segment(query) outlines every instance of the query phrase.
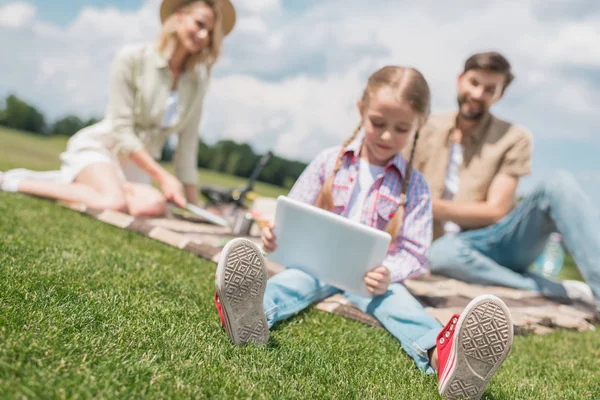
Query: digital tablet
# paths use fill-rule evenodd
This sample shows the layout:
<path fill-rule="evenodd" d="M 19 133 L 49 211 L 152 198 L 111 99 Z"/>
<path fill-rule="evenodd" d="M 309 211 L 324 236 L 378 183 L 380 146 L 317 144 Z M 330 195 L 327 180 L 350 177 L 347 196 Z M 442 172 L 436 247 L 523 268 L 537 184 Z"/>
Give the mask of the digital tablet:
<path fill-rule="evenodd" d="M 275 227 L 274 232 L 277 237 L 277 250 L 269 254 L 268 259 L 287 268 L 295 268 L 303 270 L 324 282 L 343 290 L 367 297 L 372 297 L 364 282 L 364 275 L 369 271 L 381 265 L 387 253 L 391 240 L 390 234 L 308 204 L 300 202 L 284 196 L 278 196 L 274 221 Z"/>

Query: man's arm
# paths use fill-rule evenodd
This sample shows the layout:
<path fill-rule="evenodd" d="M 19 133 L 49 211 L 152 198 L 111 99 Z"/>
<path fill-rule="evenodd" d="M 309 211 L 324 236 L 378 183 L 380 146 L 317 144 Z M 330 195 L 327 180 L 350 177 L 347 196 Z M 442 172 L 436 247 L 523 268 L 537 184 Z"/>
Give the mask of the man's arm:
<path fill-rule="evenodd" d="M 457 203 L 452 201 L 439 199 L 433 200 L 433 209 L 434 219 L 444 221 L 451 221 L 466 229 L 477 229 L 489 226 L 497 222 L 509 213 L 512 209 L 515 199 L 515 195 L 519 180 L 516 176 L 500 173 L 493 179 L 489 189 L 486 201 L 465 203 Z"/>

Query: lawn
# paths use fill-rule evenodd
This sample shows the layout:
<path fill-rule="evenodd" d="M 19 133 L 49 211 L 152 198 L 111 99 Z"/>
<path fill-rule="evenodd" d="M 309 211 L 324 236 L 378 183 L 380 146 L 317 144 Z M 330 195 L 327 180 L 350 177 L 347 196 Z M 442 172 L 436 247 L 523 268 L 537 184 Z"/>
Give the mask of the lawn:
<path fill-rule="evenodd" d="M 0 193 L 0 399 L 43 398 L 285 398 L 386 398 L 427 399 L 436 398 L 436 378 L 419 372 L 389 333 L 332 314 L 309 310 L 276 327 L 266 348 L 232 346 L 228 341 L 213 305 L 215 264 L 147 238 L 102 223 L 46 201 L 21 195 Z M 511 354 L 494 378 L 483 398 L 490 399 L 595 399 L 600 398 L 600 333 L 560 331 L 546 336 L 516 337 Z M 0 169 L 17 166 L 51 168 L 52 155 L 62 150 L 63 141 L 25 136 L 12 141 L 17 133 L 0 132 Z M 565 274 L 574 274 L 570 263 L 565 268 Z"/>

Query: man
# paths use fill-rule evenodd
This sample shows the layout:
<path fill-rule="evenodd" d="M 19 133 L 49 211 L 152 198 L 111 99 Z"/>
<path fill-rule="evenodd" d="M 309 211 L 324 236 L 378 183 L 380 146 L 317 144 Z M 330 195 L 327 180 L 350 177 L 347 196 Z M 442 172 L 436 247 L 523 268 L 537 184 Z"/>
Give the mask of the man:
<path fill-rule="evenodd" d="M 531 155 L 531 136 L 523 127 L 500 120 L 489 113 L 491 106 L 500 100 L 514 78 L 509 62 L 498 52 L 486 52 L 473 55 L 466 61 L 463 72 L 458 76 L 458 112 L 433 115 L 420 132 L 421 137 L 414 155 L 414 166 L 423 173 L 431 189 L 434 223 L 434 242 L 428 254 L 432 273 L 478 284 L 503 286 L 538 291 L 548 297 L 567 303 L 579 301 L 593 305 L 600 310 L 600 218 L 597 210 L 573 178 L 565 172 L 557 172 L 516 205 L 515 194 L 520 178 L 530 173 Z M 555 282 L 529 272 L 528 268 L 543 250 L 550 234 L 559 231 L 588 285 L 575 281 Z M 404 150 L 405 157 L 410 157 L 411 148 Z"/>

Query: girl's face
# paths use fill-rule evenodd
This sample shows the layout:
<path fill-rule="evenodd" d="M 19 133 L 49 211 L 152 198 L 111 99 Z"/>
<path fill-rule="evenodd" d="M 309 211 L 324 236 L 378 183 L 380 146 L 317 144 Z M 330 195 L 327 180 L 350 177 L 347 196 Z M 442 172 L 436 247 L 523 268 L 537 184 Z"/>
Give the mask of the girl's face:
<path fill-rule="evenodd" d="M 419 124 L 419 117 L 407 101 L 400 101 L 394 96 L 391 89 L 383 87 L 371 95 L 368 103 L 363 108 L 359 100 L 359 109 L 362 113 L 365 138 L 360 157 L 374 165 L 384 166 L 403 149 L 409 136 L 417 131 Z"/>
<path fill-rule="evenodd" d="M 198 1 L 189 6 L 186 12 L 178 11 L 177 37 L 179 41 L 189 53 L 193 54 L 200 51 L 210 44 L 212 30 L 214 29 L 215 18 L 213 10 L 204 2 Z"/>

